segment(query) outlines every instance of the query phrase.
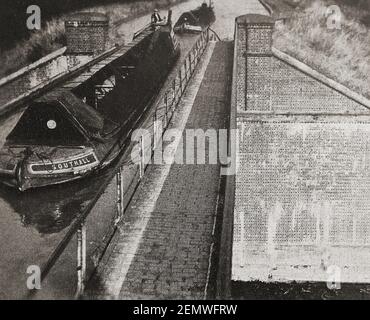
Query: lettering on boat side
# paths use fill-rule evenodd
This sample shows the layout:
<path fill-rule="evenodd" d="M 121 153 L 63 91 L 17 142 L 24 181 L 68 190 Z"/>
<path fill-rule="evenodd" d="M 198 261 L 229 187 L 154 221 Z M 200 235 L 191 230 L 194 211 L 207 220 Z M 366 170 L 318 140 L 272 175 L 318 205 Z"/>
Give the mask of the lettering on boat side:
<path fill-rule="evenodd" d="M 88 155 L 83 157 L 70 160 L 66 161 L 53 163 L 52 161 L 46 160 L 45 163 L 41 164 L 37 164 L 31 165 L 31 168 L 32 172 L 37 173 L 46 173 L 44 172 L 51 173 L 58 173 L 66 171 L 70 171 L 71 169 L 78 168 L 90 165 L 93 165 L 98 162 L 94 154 L 90 154 Z"/>

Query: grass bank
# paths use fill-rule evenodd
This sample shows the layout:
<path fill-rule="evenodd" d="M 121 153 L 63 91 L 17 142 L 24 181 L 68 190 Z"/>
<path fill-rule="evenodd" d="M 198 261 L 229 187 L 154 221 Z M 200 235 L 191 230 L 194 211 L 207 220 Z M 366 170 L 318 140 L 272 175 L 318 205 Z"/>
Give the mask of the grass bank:
<path fill-rule="evenodd" d="M 369 77 L 370 73 L 370 0 L 317 0 L 313 1 L 307 0 L 264 0 L 272 7 L 275 16 L 287 17 L 285 24 L 277 24 L 274 36 L 274 46 L 278 49 L 287 53 L 355 91 L 370 99 Z M 330 5 L 337 5 L 341 11 L 340 29 L 332 29 L 327 27 L 327 10 Z"/>
<path fill-rule="evenodd" d="M 0 78 L 12 73 L 29 64 L 38 60 L 44 56 L 66 45 L 64 25 L 65 17 L 72 13 L 79 11 L 90 11 L 104 13 L 109 16 L 111 28 L 110 27 L 109 40 L 110 44 L 120 43 L 121 41 L 113 26 L 119 23 L 133 19 L 148 13 L 156 7 L 161 8 L 166 8 L 176 3 L 183 2 L 187 0 L 157 0 L 151 1 L 129 1 L 90 6 L 56 16 L 47 21 L 43 25 L 42 30 L 33 32 L 28 39 L 19 41 L 16 45 L 11 48 L 0 51 L 0 60 L 2 63 L 0 66 Z"/>

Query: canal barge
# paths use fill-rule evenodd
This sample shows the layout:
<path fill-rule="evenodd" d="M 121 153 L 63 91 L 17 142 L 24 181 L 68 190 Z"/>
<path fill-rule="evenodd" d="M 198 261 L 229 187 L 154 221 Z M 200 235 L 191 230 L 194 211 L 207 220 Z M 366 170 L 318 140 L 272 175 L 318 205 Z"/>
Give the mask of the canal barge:
<path fill-rule="evenodd" d="M 159 91 L 172 67 L 180 54 L 180 48 L 170 23 L 156 29 L 145 43 L 141 43 L 130 49 L 128 56 L 121 59 L 115 64 L 107 65 L 91 81 L 72 90 L 57 88 L 30 103 L 11 132 L 7 137 L 4 145 L 0 151 L 0 182 L 23 191 L 34 188 L 58 184 L 82 178 L 108 166 L 121 152 L 133 122 L 147 109 L 146 107 Z"/>
<path fill-rule="evenodd" d="M 204 1 L 201 6 L 194 10 L 189 11 L 182 14 L 176 23 L 174 27 L 175 33 L 200 33 L 206 28 L 210 26 L 215 21 L 215 17 L 214 8 L 212 1 L 208 4 Z"/>

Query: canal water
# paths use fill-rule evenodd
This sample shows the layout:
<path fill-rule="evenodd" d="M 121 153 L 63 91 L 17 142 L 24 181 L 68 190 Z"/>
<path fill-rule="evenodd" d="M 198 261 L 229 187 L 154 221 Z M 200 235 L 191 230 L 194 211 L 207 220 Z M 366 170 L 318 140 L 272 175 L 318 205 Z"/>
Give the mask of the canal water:
<path fill-rule="evenodd" d="M 33 190 L 22 193 L 4 186 L 0 185 L 0 299 L 17 298 L 28 298 L 27 281 L 28 277 L 27 270 L 30 266 L 44 266 L 61 243 L 76 218 L 86 207 L 95 196 L 99 186 L 111 176 L 111 172 L 107 170 L 98 176 L 58 186 Z M 35 298 L 72 298 L 75 289 L 76 275 L 76 242 L 73 238 L 69 245 L 50 272 Z M 114 217 L 116 208 L 116 188 L 113 180 L 90 214 L 87 221 L 88 232 L 87 236 L 88 246 L 88 254 L 92 254 L 99 249 L 99 244 Z M 235 17 L 247 12 L 248 0 L 215 0 L 216 23 L 212 27 L 222 39 L 233 39 Z M 132 36 L 133 32 L 141 28 L 150 21 L 150 14 L 125 23 L 118 27 L 118 32 L 127 38 L 126 43 Z M 0 121 L 0 147 L 3 143 L 21 115 L 21 111 Z M 173 8 L 173 20 L 175 23 L 181 13 L 195 8 L 201 4 L 203 0 L 191 0 L 178 5 Z M 89 268 L 93 267 L 94 261 L 90 261 Z M 161 11 L 163 17 L 167 12 Z"/>

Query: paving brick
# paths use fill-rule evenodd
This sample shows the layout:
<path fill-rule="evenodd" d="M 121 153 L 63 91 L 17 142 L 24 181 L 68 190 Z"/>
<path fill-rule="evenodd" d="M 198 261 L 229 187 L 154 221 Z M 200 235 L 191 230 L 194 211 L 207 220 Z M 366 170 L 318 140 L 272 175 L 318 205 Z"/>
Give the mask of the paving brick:
<path fill-rule="evenodd" d="M 158 198 L 151 213 L 137 249 L 131 259 L 131 263 L 124 280 L 118 298 L 123 299 L 161 299 L 170 298 L 203 299 L 206 285 L 210 247 L 213 240 L 212 234 L 219 182 L 219 165 L 175 165 L 171 166 Z M 186 128 L 214 129 L 225 128 L 225 120 L 228 116 L 230 84 L 232 69 L 233 47 L 231 43 L 223 43 L 219 42 L 215 47 L 186 124 Z M 141 187 L 142 194 L 135 196 L 123 222 L 126 228 L 136 220 L 140 207 L 146 203 L 145 199 L 151 191 L 148 184 L 145 188 L 146 179 L 151 179 L 151 170 L 157 170 L 156 166 L 150 166 Z M 129 235 L 122 232 L 115 236 L 111 245 L 114 253 L 109 259 L 103 260 L 103 265 L 117 264 L 116 259 L 122 259 L 121 267 L 126 264 L 128 247 L 127 243 Z M 107 297 L 110 287 L 97 288 L 92 288 L 89 294 L 95 297 Z M 106 268 L 102 269 L 101 278 L 110 278 L 106 272 L 118 273 L 122 271 Z M 128 228 L 130 234 L 136 228 Z"/>

